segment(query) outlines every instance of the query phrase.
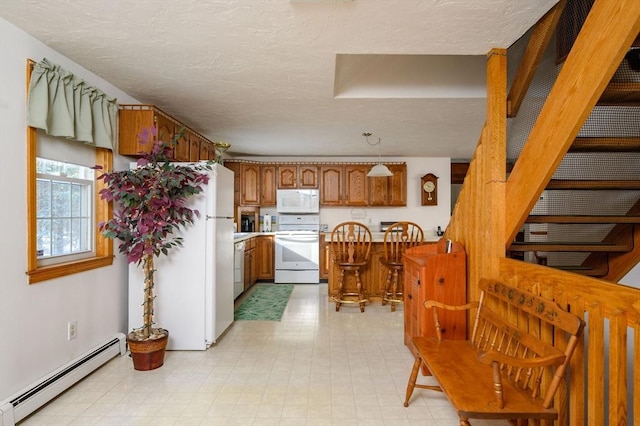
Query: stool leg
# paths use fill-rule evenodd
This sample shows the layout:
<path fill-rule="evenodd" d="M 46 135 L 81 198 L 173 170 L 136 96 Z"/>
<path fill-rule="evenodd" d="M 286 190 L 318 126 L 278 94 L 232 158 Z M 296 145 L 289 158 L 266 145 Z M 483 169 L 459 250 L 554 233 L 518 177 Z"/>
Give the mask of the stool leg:
<path fill-rule="evenodd" d="M 389 297 L 389 291 L 391 283 L 392 275 L 392 271 L 391 269 L 387 267 L 387 274 L 385 286 L 383 293 L 382 303 L 383 307 L 388 301 Z"/>
<path fill-rule="evenodd" d="M 398 297 L 398 280 L 399 276 L 398 269 L 394 269 L 393 272 L 393 278 L 392 282 L 393 282 L 391 293 L 391 300 L 392 298 L 391 307 L 391 311 L 394 312 L 396 307 L 396 301 Z"/>
<path fill-rule="evenodd" d="M 338 292 L 336 300 L 336 312 L 340 311 L 341 302 L 339 301 L 343 300 L 343 289 L 345 270 L 341 268 L 340 273 L 338 289 Z"/>
<path fill-rule="evenodd" d="M 361 301 L 364 299 L 364 295 L 363 291 L 362 284 L 360 277 L 359 269 L 355 269 L 355 275 L 357 287 L 357 291 L 359 299 Z M 365 308 L 364 302 L 361 302 L 359 303 L 359 304 L 361 312 L 364 312 Z"/>

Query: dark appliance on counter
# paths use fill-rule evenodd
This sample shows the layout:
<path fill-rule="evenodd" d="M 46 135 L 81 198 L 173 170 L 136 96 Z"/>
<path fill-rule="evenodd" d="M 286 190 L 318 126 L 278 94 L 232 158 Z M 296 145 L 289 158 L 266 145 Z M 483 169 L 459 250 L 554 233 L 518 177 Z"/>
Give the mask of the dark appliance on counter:
<path fill-rule="evenodd" d="M 241 220 L 240 218 L 241 226 L 240 231 L 243 232 L 254 232 L 255 230 L 255 216 L 252 212 L 252 214 L 243 214 L 245 213 L 241 214 Z"/>

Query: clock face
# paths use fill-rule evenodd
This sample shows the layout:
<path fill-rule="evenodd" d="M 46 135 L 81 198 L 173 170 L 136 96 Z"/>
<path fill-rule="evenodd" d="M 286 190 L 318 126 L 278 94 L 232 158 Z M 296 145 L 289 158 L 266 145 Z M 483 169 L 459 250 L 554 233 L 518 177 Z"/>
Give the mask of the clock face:
<path fill-rule="evenodd" d="M 424 191 L 429 192 L 429 193 L 434 191 L 435 189 L 435 185 L 432 181 L 428 181 L 424 183 L 423 186 Z"/>

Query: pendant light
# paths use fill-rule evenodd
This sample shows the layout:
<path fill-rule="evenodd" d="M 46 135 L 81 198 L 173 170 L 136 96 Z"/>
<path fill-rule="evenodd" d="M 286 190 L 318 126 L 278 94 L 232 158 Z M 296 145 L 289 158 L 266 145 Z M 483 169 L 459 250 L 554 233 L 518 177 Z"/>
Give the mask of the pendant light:
<path fill-rule="evenodd" d="M 377 142 L 370 142 L 368 138 L 373 134 L 369 132 L 365 132 L 362 134 L 365 138 L 367 143 L 371 146 L 378 146 L 378 164 L 376 165 L 368 172 L 367 177 L 386 177 L 393 176 L 393 174 L 386 166 L 381 163 L 381 140 L 379 137 Z"/>

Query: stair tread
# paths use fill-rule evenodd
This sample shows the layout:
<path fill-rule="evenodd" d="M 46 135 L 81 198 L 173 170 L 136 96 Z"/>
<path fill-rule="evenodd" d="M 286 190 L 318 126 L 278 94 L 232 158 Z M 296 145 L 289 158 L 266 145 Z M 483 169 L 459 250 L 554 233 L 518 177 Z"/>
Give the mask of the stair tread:
<path fill-rule="evenodd" d="M 599 106 L 640 106 L 640 82 L 616 82 L 614 83 L 609 83 L 605 89 L 597 104 Z"/>
<path fill-rule="evenodd" d="M 631 244 L 619 244 L 604 242 L 513 242 L 508 250 L 513 251 L 535 251 L 558 252 L 629 252 L 632 248 Z"/>
<path fill-rule="evenodd" d="M 577 137 L 570 148 L 568 152 L 640 152 L 640 137 Z"/>
<path fill-rule="evenodd" d="M 545 188 L 548 190 L 640 190 L 640 180 L 580 180 L 558 179 L 551 179 Z"/>
<path fill-rule="evenodd" d="M 640 224 L 640 216 L 601 215 L 529 215 L 525 223 L 552 223 L 575 224 L 616 224 L 620 223 L 631 224 Z"/>

